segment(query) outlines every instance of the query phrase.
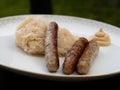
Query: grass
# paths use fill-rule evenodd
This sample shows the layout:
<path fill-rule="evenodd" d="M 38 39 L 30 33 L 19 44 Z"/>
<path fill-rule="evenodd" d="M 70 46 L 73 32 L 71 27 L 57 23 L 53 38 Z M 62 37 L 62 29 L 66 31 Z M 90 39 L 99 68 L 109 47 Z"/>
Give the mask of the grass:
<path fill-rule="evenodd" d="M 65 15 L 81 17 L 86 18 L 92 19 L 100 21 L 114 25 L 120 27 L 120 17 L 119 19 L 120 13 L 120 1 L 118 0 L 51 0 L 52 2 L 53 10 L 53 14 Z M 30 14 L 30 9 L 29 0 L 0 0 L 0 17 L 10 16 L 15 15 L 26 14 Z"/>
<path fill-rule="evenodd" d="M 119 19 L 120 13 L 120 1 L 118 0 L 73 0 L 75 1 L 71 0 L 64 0 L 66 1 L 62 0 L 58 1 L 57 0 L 53 0 L 53 9 L 54 13 L 64 15 L 76 16 L 80 17 L 93 19 L 108 23 L 116 26 L 120 27 L 120 17 Z"/>
<path fill-rule="evenodd" d="M 29 13 L 29 0 L 0 0 L 0 17 L 10 16 L 14 15 L 27 14 Z"/>

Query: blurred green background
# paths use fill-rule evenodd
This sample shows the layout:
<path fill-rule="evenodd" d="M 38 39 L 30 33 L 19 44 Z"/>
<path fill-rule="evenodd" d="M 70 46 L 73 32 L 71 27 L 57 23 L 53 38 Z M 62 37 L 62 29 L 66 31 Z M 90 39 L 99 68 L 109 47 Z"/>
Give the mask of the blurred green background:
<path fill-rule="evenodd" d="M 100 21 L 114 25 L 118 27 L 120 27 L 120 17 L 119 19 L 120 13 L 120 0 L 50 0 L 52 1 L 52 5 L 53 13 L 54 14 L 64 15 L 75 16 L 79 17 L 92 19 Z M 30 4 L 29 0 L 0 0 L 0 17 L 12 16 L 15 15 L 30 14 Z"/>

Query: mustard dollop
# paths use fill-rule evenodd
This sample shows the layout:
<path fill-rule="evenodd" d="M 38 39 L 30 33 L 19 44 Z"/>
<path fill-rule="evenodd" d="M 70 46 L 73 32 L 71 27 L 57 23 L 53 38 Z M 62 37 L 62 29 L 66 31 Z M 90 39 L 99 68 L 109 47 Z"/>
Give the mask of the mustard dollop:
<path fill-rule="evenodd" d="M 89 37 L 89 40 L 96 40 L 94 41 L 98 42 L 98 44 L 102 46 L 106 46 L 110 45 L 111 41 L 109 35 L 108 34 L 104 32 L 102 28 L 100 28 L 100 30 L 93 35 Z"/>

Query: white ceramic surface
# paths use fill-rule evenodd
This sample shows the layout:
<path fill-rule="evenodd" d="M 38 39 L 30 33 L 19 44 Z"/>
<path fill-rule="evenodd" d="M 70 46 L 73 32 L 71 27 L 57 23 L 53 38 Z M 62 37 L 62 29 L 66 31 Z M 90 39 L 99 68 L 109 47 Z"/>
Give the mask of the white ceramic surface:
<path fill-rule="evenodd" d="M 29 16 L 31 15 L 21 15 L 17 16 L 13 16 L 2 18 L 0 18 L 0 66 L 7 69 L 18 73 L 23 74 L 30 76 L 34 76 L 38 78 L 54 80 L 73 81 L 87 80 L 91 80 L 93 79 L 106 77 L 118 74 L 120 74 L 120 39 L 120 28 L 113 26 L 112 25 L 97 21 L 83 18 L 67 16 L 53 15 L 39 15 L 41 16 L 49 21 L 56 21 L 60 27 L 62 27 L 66 28 L 72 33 L 75 35 L 79 36 L 83 36 L 87 38 L 91 35 L 92 35 L 102 27 L 104 31 L 110 35 L 111 41 L 111 45 L 109 46 L 104 47 L 100 47 L 100 50 L 98 55 L 92 64 L 88 74 L 86 75 L 78 75 L 75 71 L 74 73 L 70 75 L 66 75 L 62 73 L 62 64 L 64 60 L 64 56 L 62 59 L 60 56 L 60 66 L 59 70 L 55 73 L 51 73 L 47 71 L 45 60 L 44 56 L 34 56 L 27 54 L 22 50 L 15 45 L 15 34 L 16 28 L 22 21 L 25 17 Z M 35 16 L 39 16 L 37 15 L 32 15 Z"/>

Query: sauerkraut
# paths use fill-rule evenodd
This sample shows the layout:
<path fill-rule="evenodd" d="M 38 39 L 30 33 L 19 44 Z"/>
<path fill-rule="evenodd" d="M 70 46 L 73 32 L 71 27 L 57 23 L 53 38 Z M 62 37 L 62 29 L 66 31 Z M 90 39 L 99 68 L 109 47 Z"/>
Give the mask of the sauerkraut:
<path fill-rule="evenodd" d="M 45 53 L 45 38 L 46 30 L 48 29 L 49 21 L 48 21 L 42 17 L 38 16 L 40 17 L 34 17 L 30 16 L 28 17 L 20 23 L 20 24 L 17 28 L 16 32 L 15 33 L 15 42 L 17 46 L 21 48 L 27 53 L 37 55 L 44 55 Z M 78 38 L 78 37 L 73 35 L 65 28 L 63 28 L 59 27 L 58 34 L 58 54 L 61 56 L 65 56 L 68 51 L 69 51 L 73 44 Z"/>

